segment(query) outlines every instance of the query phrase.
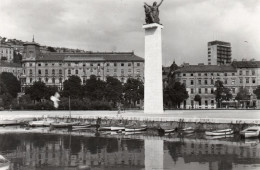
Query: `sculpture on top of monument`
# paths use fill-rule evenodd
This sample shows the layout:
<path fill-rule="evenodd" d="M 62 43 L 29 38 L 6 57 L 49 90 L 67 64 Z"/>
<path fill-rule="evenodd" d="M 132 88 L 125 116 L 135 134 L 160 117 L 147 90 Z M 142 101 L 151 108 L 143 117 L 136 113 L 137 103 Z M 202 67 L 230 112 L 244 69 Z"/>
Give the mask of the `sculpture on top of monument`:
<path fill-rule="evenodd" d="M 159 13 L 159 6 L 162 4 L 163 0 L 161 0 L 161 1 L 157 6 L 157 2 L 154 2 L 152 6 L 151 6 L 144 2 L 145 14 L 145 15 L 146 19 L 145 17 L 146 24 L 156 23 L 160 24 Z"/>

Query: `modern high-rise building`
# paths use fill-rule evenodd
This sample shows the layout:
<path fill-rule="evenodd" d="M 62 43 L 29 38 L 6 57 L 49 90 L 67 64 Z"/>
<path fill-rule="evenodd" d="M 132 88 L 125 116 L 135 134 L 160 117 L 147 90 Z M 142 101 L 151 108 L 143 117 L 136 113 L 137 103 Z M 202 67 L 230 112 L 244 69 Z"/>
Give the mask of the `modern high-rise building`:
<path fill-rule="evenodd" d="M 231 49 L 231 43 L 227 42 L 219 41 L 218 40 L 214 41 L 208 42 L 208 65 L 226 65 L 231 64 L 231 54 L 232 56 Z"/>

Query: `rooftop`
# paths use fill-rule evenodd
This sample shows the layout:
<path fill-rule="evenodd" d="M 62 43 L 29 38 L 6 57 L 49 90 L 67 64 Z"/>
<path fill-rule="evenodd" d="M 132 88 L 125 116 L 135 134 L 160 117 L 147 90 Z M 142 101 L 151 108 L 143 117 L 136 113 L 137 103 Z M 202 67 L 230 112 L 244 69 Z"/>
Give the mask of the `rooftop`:
<path fill-rule="evenodd" d="M 209 42 L 208 41 L 208 46 L 213 45 L 218 45 L 231 46 L 231 43 L 217 40 Z"/>
<path fill-rule="evenodd" d="M 21 64 L 15 63 L 4 62 L 0 62 L 0 66 L 3 67 L 22 67 Z"/>
<path fill-rule="evenodd" d="M 233 61 L 232 65 L 236 68 L 260 68 L 260 61 Z"/>
<path fill-rule="evenodd" d="M 205 72 L 236 72 L 236 70 L 233 66 L 229 65 L 220 65 L 222 66 L 214 65 L 187 65 L 182 67 L 175 71 L 177 72 L 188 73 Z"/>

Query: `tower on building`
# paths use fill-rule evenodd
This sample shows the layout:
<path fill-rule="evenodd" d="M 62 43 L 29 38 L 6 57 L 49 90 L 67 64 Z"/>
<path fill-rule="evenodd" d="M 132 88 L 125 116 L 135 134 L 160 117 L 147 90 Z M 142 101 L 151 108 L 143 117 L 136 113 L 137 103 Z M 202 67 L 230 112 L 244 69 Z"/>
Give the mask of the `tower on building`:
<path fill-rule="evenodd" d="M 208 42 L 208 65 L 226 65 L 231 64 L 231 54 L 232 56 L 231 49 L 231 43 L 222 41 L 215 40 L 217 41 L 214 41 Z"/>

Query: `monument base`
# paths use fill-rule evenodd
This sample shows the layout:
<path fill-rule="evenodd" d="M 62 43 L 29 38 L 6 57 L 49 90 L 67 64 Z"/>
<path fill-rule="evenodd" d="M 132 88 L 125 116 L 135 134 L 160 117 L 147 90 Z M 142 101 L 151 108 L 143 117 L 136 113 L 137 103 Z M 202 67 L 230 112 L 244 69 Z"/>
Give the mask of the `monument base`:
<path fill-rule="evenodd" d="M 155 23 L 151 23 L 153 24 L 149 24 L 143 25 L 143 29 L 145 30 L 145 82 L 144 89 L 145 87 L 144 102 L 144 113 L 151 114 L 159 114 L 163 113 L 163 92 L 162 71 L 162 47 L 161 30 L 163 27 L 162 25 Z"/>

